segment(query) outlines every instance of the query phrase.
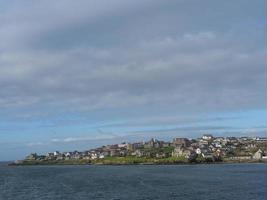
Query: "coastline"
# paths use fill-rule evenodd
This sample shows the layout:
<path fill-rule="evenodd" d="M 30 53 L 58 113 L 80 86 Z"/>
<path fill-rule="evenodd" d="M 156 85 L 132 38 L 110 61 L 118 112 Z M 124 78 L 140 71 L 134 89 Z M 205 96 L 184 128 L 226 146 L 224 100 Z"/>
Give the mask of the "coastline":
<path fill-rule="evenodd" d="M 231 138 L 214 137 L 211 135 L 207 134 L 197 139 L 179 138 L 175 138 L 170 142 L 161 141 L 153 138 L 147 142 L 127 143 L 108 145 L 84 151 L 58 152 L 60 151 L 49 152 L 44 155 L 39 155 L 36 153 L 32 153 L 25 157 L 25 159 L 15 161 L 8 165 L 12 166 L 33 165 L 181 165 L 188 164 L 192 165 L 197 164 L 245 163 L 267 163 L 267 144 L 264 138 L 239 138 L 229 137 Z"/>
<path fill-rule="evenodd" d="M 57 166 L 66 165 L 75 165 L 79 166 L 88 165 L 103 165 L 110 166 L 108 165 L 119 166 L 140 165 L 206 165 L 235 164 L 244 164 L 263 163 L 267 163 L 267 160 L 237 160 L 235 161 L 231 160 L 216 162 L 191 162 L 187 161 L 177 162 L 161 162 L 157 161 L 153 162 L 109 162 L 101 161 L 91 162 L 80 160 L 72 160 L 68 161 L 48 161 L 50 162 L 44 161 L 35 161 L 16 163 L 15 162 L 11 163 L 5 163 L 9 166 L 50 166 L 59 165 Z"/>

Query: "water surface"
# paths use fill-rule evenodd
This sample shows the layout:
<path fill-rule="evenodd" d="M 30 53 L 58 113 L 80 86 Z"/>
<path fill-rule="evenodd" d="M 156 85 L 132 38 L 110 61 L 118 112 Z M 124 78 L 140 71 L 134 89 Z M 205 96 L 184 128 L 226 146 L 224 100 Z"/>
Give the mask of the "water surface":
<path fill-rule="evenodd" d="M 125 199 L 130 200 L 153 199 L 184 199 L 188 200 L 197 199 L 201 199 L 210 200 L 214 199 L 227 200 L 262 200 L 267 199 L 267 164 L 228 164 L 224 165 L 196 165 L 186 166 L 182 165 L 156 166 L 60 166 L 28 166 L 14 167 L 0 166 L 0 200 L 32 200 L 36 199 L 45 200 L 56 200 L 60 199 L 69 200 L 108 199 Z"/>

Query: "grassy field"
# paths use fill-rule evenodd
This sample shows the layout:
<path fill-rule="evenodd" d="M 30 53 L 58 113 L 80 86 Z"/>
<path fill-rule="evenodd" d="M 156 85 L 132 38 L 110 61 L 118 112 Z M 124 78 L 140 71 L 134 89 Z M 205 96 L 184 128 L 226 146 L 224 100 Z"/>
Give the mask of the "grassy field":
<path fill-rule="evenodd" d="M 78 165 L 95 164 L 114 165 L 118 165 L 145 164 L 171 164 L 186 163 L 189 161 L 184 157 L 176 157 L 160 158 L 140 157 L 131 156 L 127 156 L 125 157 L 107 157 L 103 159 L 87 160 L 79 159 L 81 160 L 40 160 L 42 161 L 34 160 L 25 160 L 20 164 L 18 165 Z"/>
<path fill-rule="evenodd" d="M 187 159 L 183 157 L 177 157 L 161 158 L 157 158 L 141 157 L 128 156 L 124 157 L 107 157 L 104 159 L 100 159 L 92 160 L 92 164 L 169 164 L 182 163 L 186 163 L 187 161 Z"/>

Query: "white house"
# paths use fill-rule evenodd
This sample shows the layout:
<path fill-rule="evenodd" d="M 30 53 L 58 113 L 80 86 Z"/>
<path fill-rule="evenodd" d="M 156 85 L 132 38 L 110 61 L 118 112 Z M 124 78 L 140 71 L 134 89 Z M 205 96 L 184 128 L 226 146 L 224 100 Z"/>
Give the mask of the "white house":
<path fill-rule="evenodd" d="M 201 150 L 202 149 L 198 148 L 195 150 L 196 154 L 199 154 L 197 155 L 201 154 Z"/>
<path fill-rule="evenodd" d="M 209 134 L 204 134 L 202 137 L 203 140 L 212 140 L 213 139 L 213 135 Z"/>
<path fill-rule="evenodd" d="M 93 160 L 98 158 L 98 157 L 97 153 L 91 153 L 91 159 L 93 159 Z"/>
<path fill-rule="evenodd" d="M 262 159 L 263 155 L 263 152 L 260 148 L 253 156 L 254 159 Z"/>
<path fill-rule="evenodd" d="M 121 148 L 127 148 L 128 144 L 126 143 L 121 143 L 123 144 L 119 144 L 118 147 Z"/>
<path fill-rule="evenodd" d="M 100 159 L 104 159 L 105 157 L 105 155 L 104 154 L 100 154 L 99 157 Z"/>

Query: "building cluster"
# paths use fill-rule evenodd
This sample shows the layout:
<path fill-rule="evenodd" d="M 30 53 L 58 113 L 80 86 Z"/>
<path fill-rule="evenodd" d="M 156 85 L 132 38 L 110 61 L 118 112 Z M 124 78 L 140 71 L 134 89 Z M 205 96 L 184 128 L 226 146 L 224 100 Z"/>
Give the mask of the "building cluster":
<path fill-rule="evenodd" d="M 130 156 L 139 157 L 158 158 L 179 157 L 183 157 L 189 160 L 200 159 L 204 159 L 212 161 L 218 161 L 224 159 L 234 160 L 267 159 L 267 138 L 238 137 L 213 137 L 213 135 L 207 134 L 198 139 L 176 138 L 169 142 L 161 141 L 156 139 L 152 139 L 146 142 L 128 143 L 124 143 L 104 146 L 86 151 L 60 152 L 56 151 L 45 155 L 30 154 L 25 160 L 80 160 L 78 159 L 88 160 L 103 159 L 107 157 L 123 157 Z"/>

